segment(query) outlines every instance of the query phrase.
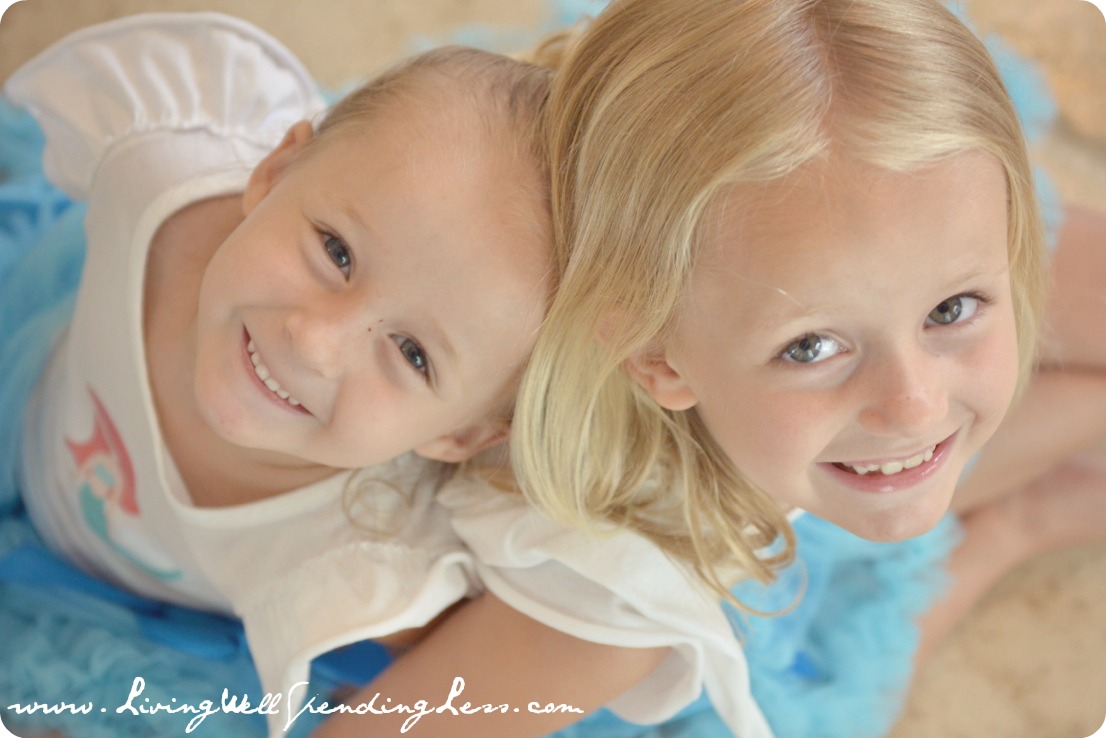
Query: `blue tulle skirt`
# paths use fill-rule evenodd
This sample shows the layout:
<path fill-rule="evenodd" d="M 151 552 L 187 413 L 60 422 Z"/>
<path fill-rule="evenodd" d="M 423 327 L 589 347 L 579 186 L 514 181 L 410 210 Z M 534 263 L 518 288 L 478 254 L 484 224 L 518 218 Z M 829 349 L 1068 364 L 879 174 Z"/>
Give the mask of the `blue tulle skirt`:
<path fill-rule="evenodd" d="M 751 581 L 736 587 L 733 594 L 747 606 L 768 613 L 789 610 L 785 615 L 766 617 L 732 613 L 744 643 L 753 695 L 778 738 L 873 738 L 886 733 L 897 716 L 912 670 L 919 634 L 914 624 L 945 588 L 944 564 L 959 539 L 958 523 L 949 515 L 930 533 L 901 543 L 881 544 L 865 540 L 807 514 L 796 521 L 797 559 L 769 588 Z M 711 708 L 709 701 L 704 696 L 663 725 L 645 727 L 625 722 L 606 711 L 599 711 L 575 726 L 555 734 L 557 738 L 728 738 L 732 735 Z"/>

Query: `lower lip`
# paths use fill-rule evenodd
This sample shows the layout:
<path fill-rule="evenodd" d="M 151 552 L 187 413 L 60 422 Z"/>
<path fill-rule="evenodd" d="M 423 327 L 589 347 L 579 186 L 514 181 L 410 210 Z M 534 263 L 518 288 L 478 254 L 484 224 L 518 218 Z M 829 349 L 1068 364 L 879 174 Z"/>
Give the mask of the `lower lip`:
<path fill-rule="evenodd" d="M 248 333 L 244 328 L 241 350 L 247 374 L 254 384 L 268 400 L 287 411 L 299 414 L 311 415 L 302 405 L 294 406 L 282 399 L 270 390 L 259 377 L 256 372 L 247 347 L 251 339 Z"/>
<path fill-rule="evenodd" d="M 862 475 L 842 470 L 832 463 L 822 463 L 818 465 L 837 481 L 855 490 L 870 493 L 891 493 L 911 488 L 918 485 L 931 476 L 939 472 L 944 466 L 949 456 L 949 452 L 958 434 L 953 434 L 935 447 L 931 460 L 911 469 L 891 475 L 885 475 L 878 471 Z"/>

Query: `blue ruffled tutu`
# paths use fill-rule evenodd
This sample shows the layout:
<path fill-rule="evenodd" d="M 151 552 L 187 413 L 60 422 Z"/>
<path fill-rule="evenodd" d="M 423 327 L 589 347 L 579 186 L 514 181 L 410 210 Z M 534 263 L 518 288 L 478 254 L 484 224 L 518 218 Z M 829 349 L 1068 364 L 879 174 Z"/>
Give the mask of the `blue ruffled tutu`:
<path fill-rule="evenodd" d="M 958 525 L 951 515 L 925 535 L 901 543 L 881 544 L 865 540 L 810 515 L 801 516 L 794 524 L 797 541 L 796 561 L 769 587 L 748 581 L 732 591 L 742 603 L 765 612 L 779 612 L 799 603 L 784 615 L 769 618 L 732 613 L 743 640 L 753 695 L 778 738 L 874 738 L 886 732 L 895 719 L 911 674 L 919 635 L 914 623 L 944 588 L 944 563 L 959 539 Z M 712 709 L 708 700 L 704 696 L 663 725 L 644 727 L 623 721 L 606 711 L 599 711 L 571 728 L 556 733 L 555 738 L 730 738 L 732 734 Z"/>

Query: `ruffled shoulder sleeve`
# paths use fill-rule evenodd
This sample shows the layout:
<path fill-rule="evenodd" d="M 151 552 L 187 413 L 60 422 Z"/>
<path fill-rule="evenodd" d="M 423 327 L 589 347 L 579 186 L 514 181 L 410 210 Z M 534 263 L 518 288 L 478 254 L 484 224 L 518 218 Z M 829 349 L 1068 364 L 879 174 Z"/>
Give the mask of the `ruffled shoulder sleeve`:
<path fill-rule="evenodd" d="M 625 531 L 594 538 L 543 517 L 516 495 L 501 492 L 476 479 L 458 479 L 439 493 L 438 501 L 449 510 L 454 530 L 474 554 L 477 575 L 486 588 L 510 606 L 544 624 L 584 640 L 622 647 L 671 647 L 670 656 L 647 679 L 606 706 L 630 722 L 655 723 L 667 719 L 699 697 L 705 687 L 716 710 L 734 733 L 745 738 L 764 738 L 772 735 L 750 694 L 746 662 L 736 636 L 716 596 L 694 582 L 688 570 L 674 562 L 647 539 Z"/>
<path fill-rule="evenodd" d="M 324 109 L 316 84 L 300 62 L 281 44 L 246 22 L 216 13 L 157 13 L 132 16 L 83 29 L 54 44 L 15 72 L 5 86 L 5 94 L 34 114 L 46 134 L 44 169 L 48 177 L 71 196 L 86 198 L 101 163 L 124 142 L 158 131 L 205 131 L 220 139 L 236 141 L 242 157 L 256 160 L 275 145 L 289 125 Z"/>

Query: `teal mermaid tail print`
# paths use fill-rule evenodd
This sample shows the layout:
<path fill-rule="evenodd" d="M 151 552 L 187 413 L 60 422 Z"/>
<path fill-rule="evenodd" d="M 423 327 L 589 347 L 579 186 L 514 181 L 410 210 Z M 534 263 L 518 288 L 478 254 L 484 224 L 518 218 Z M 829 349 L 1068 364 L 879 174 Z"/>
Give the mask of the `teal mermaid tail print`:
<path fill-rule="evenodd" d="M 97 394 L 89 388 L 93 409 L 93 431 L 87 442 L 79 443 L 66 439 L 66 444 L 78 468 L 80 510 L 83 519 L 90 529 L 117 553 L 136 566 L 161 580 L 170 581 L 181 577 L 181 571 L 168 562 L 157 562 L 159 557 L 141 537 L 142 521 L 136 494 L 135 474 L 129 454 L 115 425 Z"/>

